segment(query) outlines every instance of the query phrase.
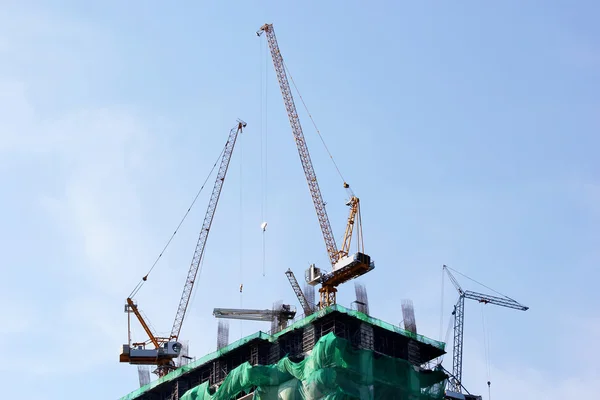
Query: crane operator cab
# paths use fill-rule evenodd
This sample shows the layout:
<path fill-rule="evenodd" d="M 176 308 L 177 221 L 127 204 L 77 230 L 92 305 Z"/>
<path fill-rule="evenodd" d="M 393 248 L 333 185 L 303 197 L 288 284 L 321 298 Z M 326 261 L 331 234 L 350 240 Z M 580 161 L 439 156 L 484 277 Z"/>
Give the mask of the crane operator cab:
<path fill-rule="evenodd" d="M 374 268 L 374 264 L 371 260 L 370 256 L 360 252 L 345 257 L 341 257 L 334 266 L 333 269 L 334 272 L 343 270 L 344 269 L 351 269 L 356 271 L 358 276 L 370 271 Z"/>
<path fill-rule="evenodd" d="M 332 271 L 328 273 L 324 273 L 313 264 L 306 270 L 305 277 L 307 283 L 314 286 L 320 283 L 331 282 L 335 284 L 339 284 L 358 277 L 367 273 L 375 268 L 374 263 L 369 255 L 359 252 L 357 252 L 352 255 L 341 257 L 333 267 Z"/>
<path fill-rule="evenodd" d="M 182 344 L 178 342 L 174 341 L 173 341 L 168 342 L 163 344 L 162 352 L 164 356 L 175 358 L 173 357 L 178 357 L 180 353 L 182 348 Z M 159 356 L 161 352 L 159 349 Z"/>
<path fill-rule="evenodd" d="M 121 362 L 128 362 L 131 364 L 144 364 L 155 365 L 157 360 L 168 360 L 176 358 L 180 355 L 182 347 L 181 343 L 174 341 L 163 342 L 159 349 L 146 349 L 144 345 L 139 344 L 131 346 L 129 345 L 123 345 L 121 354 L 120 356 Z"/>
<path fill-rule="evenodd" d="M 296 314 L 296 309 L 294 306 L 290 305 L 282 304 L 281 309 L 281 314 L 284 319 L 290 320 L 294 319 L 294 318 Z"/>

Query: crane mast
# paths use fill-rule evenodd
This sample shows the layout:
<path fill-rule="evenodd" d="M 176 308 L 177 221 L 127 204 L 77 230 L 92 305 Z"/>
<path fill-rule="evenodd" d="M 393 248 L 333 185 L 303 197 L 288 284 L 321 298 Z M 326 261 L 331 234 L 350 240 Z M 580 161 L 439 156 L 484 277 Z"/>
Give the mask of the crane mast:
<path fill-rule="evenodd" d="M 307 181 L 324 239 L 331 264 L 334 265 L 340 258 L 330 224 L 316 176 L 302 129 L 285 70 L 285 65 L 281 54 L 279 48 L 272 24 L 264 24 L 256 34 L 260 36 L 263 31 L 265 33 L 273 61 L 275 70 L 294 137 L 305 175 Z"/>
<path fill-rule="evenodd" d="M 464 307 L 465 299 L 471 299 L 483 304 L 491 304 L 513 309 L 525 311 L 530 308 L 506 296 L 502 297 L 484 294 L 468 290 L 463 290 L 459 283 L 446 265 L 442 266 L 459 294 L 459 298 L 454 308 L 453 314 L 454 318 L 453 365 L 452 376 L 449 382 L 451 390 L 458 393 L 462 393 L 462 370 L 463 348 L 464 316 Z"/>

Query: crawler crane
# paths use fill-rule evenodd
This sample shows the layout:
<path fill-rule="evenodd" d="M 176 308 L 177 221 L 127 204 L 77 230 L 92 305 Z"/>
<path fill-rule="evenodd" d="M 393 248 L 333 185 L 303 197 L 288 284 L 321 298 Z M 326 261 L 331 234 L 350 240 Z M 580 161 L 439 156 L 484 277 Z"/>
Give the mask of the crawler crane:
<path fill-rule="evenodd" d="M 153 365 L 157 367 L 154 372 L 160 377 L 165 375 L 175 368 L 174 359 L 179 356 L 182 346 L 178 341 L 183 322 L 203 255 L 208 236 L 233 151 L 238 135 L 247 125 L 239 119 L 237 124 L 230 132 L 221 158 L 221 162 L 197 243 L 172 328 L 170 337 L 157 337 L 150 328 L 148 323 L 141 313 L 133 298 L 141 286 L 147 280 L 148 275 L 144 276 L 141 282 L 126 300 L 125 311 L 128 315 L 128 328 L 130 324 L 129 314 L 133 313 L 141 324 L 149 339 L 144 342 L 132 343 L 129 329 L 128 344 L 123 345 L 120 357 L 120 362 L 142 365 Z M 146 346 L 151 344 L 155 347 L 147 350 Z"/>
<path fill-rule="evenodd" d="M 364 253 L 362 238 L 362 230 L 360 216 L 360 206 L 359 199 L 352 194 L 347 204 L 350 208 L 350 212 L 343 241 L 342 249 L 338 250 L 312 163 L 286 74 L 285 65 L 277 41 L 272 24 L 265 24 L 257 32 L 258 37 L 265 33 L 282 95 L 306 178 L 332 267 L 332 271 L 326 273 L 313 266 L 308 269 L 305 276 L 307 282 L 312 285 L 321 284 L 320 292 L 320 309 L 336 303 L 337 286 L 362 275 L 372 270 L 374 265 L 369 256 Z M 358 251 L 350 256 L 349 252 L 355 221 L 358 228 Z M 344 182 L 344 188 L 349 189 L 349 185 Z"/>

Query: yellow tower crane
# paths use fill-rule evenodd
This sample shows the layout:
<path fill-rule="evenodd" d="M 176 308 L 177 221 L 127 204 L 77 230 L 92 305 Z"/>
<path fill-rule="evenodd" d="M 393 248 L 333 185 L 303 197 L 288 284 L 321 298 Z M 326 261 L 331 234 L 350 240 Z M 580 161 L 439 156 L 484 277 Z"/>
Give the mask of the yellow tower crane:
<path fill-rule="evenodd" d="M 320 309 L 336 303 L 336 287 L 341 284 L 364 274 L 372 270 L 374 265 L 369 256 L 364 253 L 362 237 L 362 229 L 360 217 L 360 206 L 359 199 L 353 194 L 347 204 L 350 208 L 350 214 L 348 220 L 341 250 L 338 250 L 312 163 L 286 74 L 284 61 L 279 48 L 272 24 L 264 24 L 256 34 L 260 36 L 265 33 L 284 102 L 302 165 L 312 198 L 332 267 L 332 272 L 324 273 L 313 265 L 306 272 L 306 281 L 312 285 L 321 284 L 320 292 Z M 350 256 L 350 247 L 355 225 L 357 225 L 358 251 Z M 349 190 L 349 185 L 344 182 L 344 187 Z"/>

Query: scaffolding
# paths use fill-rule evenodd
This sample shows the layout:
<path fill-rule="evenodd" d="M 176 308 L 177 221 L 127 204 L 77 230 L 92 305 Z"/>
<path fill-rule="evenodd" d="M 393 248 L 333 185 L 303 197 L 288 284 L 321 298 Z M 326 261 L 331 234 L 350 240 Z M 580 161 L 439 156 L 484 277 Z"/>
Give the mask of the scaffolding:
<path fill-rule="evenodd" d="M 219 320 L 218 324 L 217 343 L 217 350 L 219 350 L 223 348 L 228 345 L 229 341 L 229 322 L 226 320 Z"/>

